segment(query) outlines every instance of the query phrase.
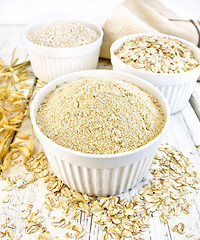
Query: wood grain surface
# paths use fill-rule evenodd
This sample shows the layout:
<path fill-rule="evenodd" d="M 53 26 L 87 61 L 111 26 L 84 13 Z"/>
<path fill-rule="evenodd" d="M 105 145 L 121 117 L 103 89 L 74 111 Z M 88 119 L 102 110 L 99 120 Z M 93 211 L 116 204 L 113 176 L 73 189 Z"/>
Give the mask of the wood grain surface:
<path fill-rule="evenodd" d="M 44 207 L 44 197 L 48 192 L 43 180 L 39 179 L 33 183 L 28 185 L 23 189 L 18 190 L 14 189 L 10 192 L 1 191 L 5 184 L 3 180 L 0 180 L 0 224 L 3 224 L 9 216 L 10 222 L 17 227 L 13 230 L 14 237 L 20 236 L 21 240 L 34 240 L 38 238 L 38 232 L 29 235 L 25 233 L 24 223 L 20 218 L 22 210 L 29 204 L 33 204 L 34 209 L 38 208 L 41 215 L 45 217 L 44 224 L 51 235 L 53 239 L 65 239 L 64 235 L 67 229 L 61 228 L 56 228 L 51 225 L 51 216 L 64 216 L 59 208 L 51 212 Z M 200 177 L 200 150 L 195 146 L 200 144 L 200 83 L 197 83 L 193 95 L 187 105 L 182 111 L 172 115 L 170 124 L 167 135 L 163 142 L 175 147 L 183 152 L 190 160 L 194 165 L 195 169 Z M 152 219 L 151 217 L 149 230 L 143 233 L 142 236 L 145 240 L 169 240 L 200 239 L 200 191 L 191 191 L 190 196 L 194 201 L 194 205 L 190 208 L 190 214 L 181 213 L 179 217 L 174 217 L 166 224 L 162 223 L 157 213 Z M 27 57 L 26 50 L 22 36 L 24 25 L 0 25 L 0 57 L 4 62 L 9 63 L 14 48 L 16 48 L 16 56 L 23 62 Z M 87 218 L 83 212 L 80 217 L 76 222 L 81 223 L 84 227 L 86 233 L 83 238 L 85 240 L 95 240 L 100 239 L 101 233 L 99 226 L 94 223 L 92 217 Z M 2 174 L 6 176 L 15 176 L 20 175 L 26 179 L 26 173 L 23 172 L 23 168 L 19 163 Z M 189 238 L 184 235 L 179 234 L 171 230 L 172 226 L 180 222 L 185 223 L 187 234 L 195 234 Z M 150 177 L 150 172 L 142 182 L 137 185 L 134 189 L 121 195 L 122 198 L 128 198 L 139 190 Z M 28 133 L 32 134 L 32 129 L 30 121 L 27 116 L 23 122 L 18 133 Z M 108 69 L 112 69 L 111 65 L 109 60 L 101 59 L 99 61 L 98 68 Z M 9 203 L 2 203 L 3 198 L 7 193 L 11 194 Z M 27 81 L 33 86 L 36 80 L 33 73 Z M 41 146 L 38 141 L 35 148 L 38 152 L 42 150 Z M 14 141 L 18 141 L 15 136 Z M 33 90 L 33 95 L 36 93 Z M 1 239 L 7 239 L 6 237 Z"/>

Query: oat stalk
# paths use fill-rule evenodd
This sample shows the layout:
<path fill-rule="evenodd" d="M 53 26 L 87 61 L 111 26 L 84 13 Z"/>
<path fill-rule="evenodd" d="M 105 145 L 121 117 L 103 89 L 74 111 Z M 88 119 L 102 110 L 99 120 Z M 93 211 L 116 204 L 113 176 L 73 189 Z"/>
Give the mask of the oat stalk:
<path fill-rule="evenodd" d="M 26 81 L 29 75 L 29 71 L 25 68 L 31 63 L 27 61 L 19 63 L 17 58 L 15 58 L 15 53 L 16 49 L 14 49 L 11 60 L 10 66 L 6 65 L 0 59 L 0 147 L 0 170 L 4 171 L 8 168 L 11 162 L 16 149 L 17 148 L 22 151 L 25 149 L 10 145 L 14 139 L 15 135 L 19 129 L 25 116 L 26 116 L 29 102 L 33 92 L 33 89 L 30 90 L 27 97 L 25 92 L 27 86 Z"/>

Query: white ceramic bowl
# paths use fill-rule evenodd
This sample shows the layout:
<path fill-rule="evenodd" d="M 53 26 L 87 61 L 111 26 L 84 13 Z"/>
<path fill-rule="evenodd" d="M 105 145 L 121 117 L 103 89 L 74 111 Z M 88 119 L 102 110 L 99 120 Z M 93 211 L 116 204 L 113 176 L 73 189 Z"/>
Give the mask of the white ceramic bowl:
<path fill-rule="evenodd" d="M 101 44 L 102 44 L 103 32 L 101 28 L 97 25 L 93 23 L 84 20 L 72 19 L 62 19 L 51 19 L 45 20 L 28 25 L 24 30 L 23 35 L 27 49 L 30 59 L 34 74 L 39 78 L 44 80 L 48 82 L 60 76 L 73 72 L 81 70 L 91 69 L 95 69 L 97 66 Z M 100 35 L 97 40 L 89 44 L 81 46 L 68 48 L 55 48 L 46 46 L 42 46 L 34 43 L 30 41 L 27 37 L 28 34 L 34 30 L 39 28 L 47 24 L 59 20 L 70 22 L 74 22 L 82 24 L 96 31 Z"/>
<path fill-rule="evenodd" d="M 152 160 L 165 133 L 169 123 L 170 113 L 168 104 L 162 93 L 149 83 L 137 77 L 120 72 L 109 70 L 89 70 L 72 73 L 61 77 L 49 83 L 40 90 L 35 97 L 32 103 L 30 113 L 32 122 L 36 135 L 43 147 L 48 159 L 50 166 L 57 176 L 59 178 L 67 185 L 71 188 L 83 193 L 100 196 L 111 195 L 118 194 L 132 188 L 136 184 L 144 177 L 145 173 L 149 170 Z M 76 80 L 82 76 L 96 76 L 108 79 L 122 79 L 138 86 L 147 91 L 157 98 L 163 109 L 165 117 L 166 123 L 162 131 L 157 137 L 147 144 L 137 149 L 122 153 L 114 154 L 107 154 L 103 155 L 99 154 L 88 154 L 68 149 L 55 143 L 44 135 L 40 130 L 36 122 L 36 118 L 38 107 L 44 100 L 47 94 L 56 88 L 56 86 L 68 81 Z"/>
<path fill-rule="evenodd" d="M 184 43 L 193 53 L 196 60 L 200 63 L 200 49 L 193 44 L 187 41 L 180 38 L 164 34 L 144 33 L 136 34 L 128 35 L 116 40 L 112 45 L 110 50 L 111 54 L 111 60 L 114 70 L 122 71 L 133 74 L 146 80 L 151 83 L 155 86 L 163 93 L 167 100 L 169 104 L 171 113 L 175 113 L 183 109 L 187 103 L 194 89 L 197 80 L 200 74 L 200 66 L 190 71 L 182 73 L 174 73 L 176 74 L 170 73 L 171 74 L 165 73 L 156 73 L 145 71 L 146 70 L 137 69 L 122 62 L 114 53 L 127 39 L 135 38 L 143 35 L 147 36 L 165 36 L 173 38 L 178 40 Z"/>

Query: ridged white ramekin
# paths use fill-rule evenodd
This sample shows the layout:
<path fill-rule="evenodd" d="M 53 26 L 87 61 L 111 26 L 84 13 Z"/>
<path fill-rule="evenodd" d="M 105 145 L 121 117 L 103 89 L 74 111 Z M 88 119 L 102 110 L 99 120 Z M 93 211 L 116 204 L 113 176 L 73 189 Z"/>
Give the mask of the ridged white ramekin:
<path fill-rule="evenodd" d="M 34 74 L 39 78 L 48 82 L 60 76 L 73 72 L 81 70 L 94 69 L 97 67 L 100 49 L 102 42 L 103 36 L 103 32 L 101 28 L 97 25 L 93 23 L 84 20 L 74 19 L 66 19 L 63 18 L 59 19 L 51 19 L 45 20 L 28 25 L 24 30 L 23 34 L 28 53 L 30 59 Z M 56 20 L 60 20 L 68 22 L 75 22 L 89 27 L 95 31 L 99 34 L 99 38 L 95 41 L 89 44 L 81 46 L 68 48 L 56 48 L 44 46 L 39 45 L 32 42 L 27 38 L 27 35 L 34 30 L 39 28 Z"/>
<path fill-rule="evenodd" d="M 89 70 L 72 73 L 59 78 L 49 83 L 40 90 L 35 97 L 32 103 L 30 113 L 33 126 L 37 137 L 42 145 L 52 169 L 59 178 L 69 187 L 78 191 L 92 195 L 103 196 L 118 194 L 132 188 L 135 185 L 144 177 L 145 173 L 149 170 L 152 160 L 165 133 L 169 123 L 170 113 L 168 104 L 164 96 L 154 86 L 143 80 L 130 74 L 108 70 Z M 138 86 L 147 91 L 157 98 L 161 105 L 164 113 L 166 123 L 160 134 L 150 142 L 143 146 L 134 150 L 122 153 L 101 155 L 102 154 L 88 154 L 68 149 L 55 143 L 44 135 L 40 130 L 36 122 L 36 117 L 38 108 L 45 98 L 47 94 L 63 83 L 69 81 L 77 80 L 80 76 L 95 76 L 110 79 L 122 79 Z"/>
<path fill-rule="evenodd" d="M 142 69 L 137 69 L 131 66 L 124 63 L 114 54 L 117 49 L 128 39 L 133 39 L 140 36 L 153 36 L 170 37 L 178 40 L 184 43 L 193 53 L 196 60 L 200 63 L 200 49 L 193 44 L 187 41 L 180 38 L 164 34 L 145 33 L 136 34 L 128 35 L 116 40 L 112 45 L 110 50 L 111 54 L 111 60 L 114 70 L 130 73 L 134 75 L 142 78 L 153 84 L 155 86 L 163 93 L 167 100 L 169 104 L 171 113 L 175 113 L 183 109 L 187 103 L 194 89 L 197 80 L 200 74 L 200 66 L 190 71 L 182 73 L 174 73 L 176 74 L 170 73 L 171 74 L 165 73 L 155 73 L 146 71 Z"/>

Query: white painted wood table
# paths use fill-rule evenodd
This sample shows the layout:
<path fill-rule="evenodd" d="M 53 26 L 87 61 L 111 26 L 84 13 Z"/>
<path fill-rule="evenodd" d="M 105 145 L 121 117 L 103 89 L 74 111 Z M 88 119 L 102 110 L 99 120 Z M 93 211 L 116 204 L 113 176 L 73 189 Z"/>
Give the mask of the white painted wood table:
<path fill-rule="evenodd" d="M 7 193 L 2 190 L 4 182 L 1 179 L 0 184 L 0 224 L 4 223 L 6 218 L 10 217 L 10 223 L 14 224 L 16 228 L 13 231 L 14 236 L 21 236 L 21 240 L 33 240 L 38 238 L 38 232 L 29 235 L 25 233 L 24 224 L 20 217 L 21 213 L 21 210 L 29 204 L 33 204 L 34 208 L 38 208 L 40 210 L 40 214 L 45 217 L 44 224 L 49 232 L 50 232 L 53 239 L 64 239 L 65 229 L 60 228 L 56 228 L 51 225 L 51 216 L 61 216 L 62 212 L 58 209 L 53 212 L 48 211 L 44 206 L 44 196 L 47 192 L 44 182 L 40 179 L 24 188 L 19 190 L 12 189 L 11 196 L 9 203 L 2 203 L 2 199 Z M 188 156 L 193 163 L 198 174 L 200 177 L 200 149 L 196 148 L 196 145 L 200 145 L 200 83 L 197 83 L 193 94 L 188 104 L 182 111 L 172 115 L 169 129 L 166 138 L 164 139 L 164 143 L 168 143 L 183 152 L 185 156 Z M 179 217 L 173 217 L 167 224 L 163 224 L 158 217 L 155 217 L 150 220 L 150 224 L 149 231 L 146 231 L 143 235 L 144 239 L 161 240 L 167 240 L 200 239 L 200 193 L 192 192 L 190 197 L 194 200 L 194 205 L 192 206 L 188 215 L 181 213 Z M 22 36 L 23 25 L 0 25 L 0 57 L 4 62 L 9 63 L 14 48 L 16 48 L 16 55 L 22 62 L 26 57 L 26 51 Z M 92 221 L 92 218 L 86 218 L 84 214 L 81 214 L 81 216 L 77 221 L 84 226 L 86 233 L 82 239 L 94 240 L 99 239 L 100 233 L 99 227 Z M 190 238 L 186 238 L 186 236 L 173 232 L 171 229 L 173 225 L 178 223 L 183 222 L 186 226 L 186 232 L 195 234 Z M 3 173 L 6 176 L 11 176 L 18 175 L 21 170 L 21 165 L 17 165 Z M 31 126 L 29 120 L 24 119 L 20 131 L 29 132 L 31 133 Z M 106 68 L 111 69 L 110 61 L 106 60 L 100 60 L 99 63 L 98 68 Z M 126 197 L 132 195 L 133 191 L 123 194 L 122 196 Z M 141 183 L 133 190 L 135 191 L 139 190 L 142 183 Z M 33 76 L 27 81 L 34 82 L 35 78 Z M 37 148 L 42 148 L 38 143 Z M 6 237 L 1 238 L 6 240 Z"/>

